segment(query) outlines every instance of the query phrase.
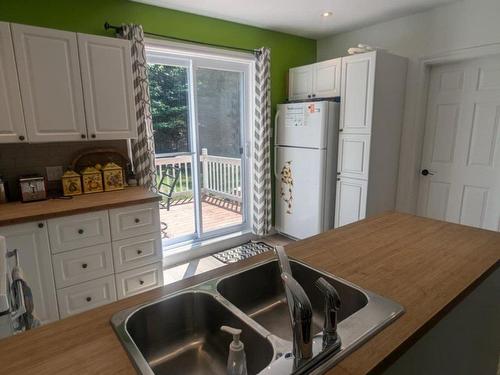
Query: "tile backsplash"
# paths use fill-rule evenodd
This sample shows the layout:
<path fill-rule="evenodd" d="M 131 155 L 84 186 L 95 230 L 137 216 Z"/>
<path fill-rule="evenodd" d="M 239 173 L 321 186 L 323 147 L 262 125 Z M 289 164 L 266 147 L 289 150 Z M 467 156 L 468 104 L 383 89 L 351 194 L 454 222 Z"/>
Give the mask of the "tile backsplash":
<path fill-rule="evenodd" d="M 95 148 L 116 148 L 127 155 L 127 144 L 125 140 L 113 140 L 109 141 L 75 142 L 53 143 L 27 144 L 0 144 L 0 174 L 7 181 L 13 198 L 17 198 L 17 179 L 19 175 L 31 174 L 35 173 L 39 174 L 46 175 L 45 167 L 50 166 L 61 166 L 65 169 L 70 165 L 75 156 L 76 156 L 84 150 Z"/>

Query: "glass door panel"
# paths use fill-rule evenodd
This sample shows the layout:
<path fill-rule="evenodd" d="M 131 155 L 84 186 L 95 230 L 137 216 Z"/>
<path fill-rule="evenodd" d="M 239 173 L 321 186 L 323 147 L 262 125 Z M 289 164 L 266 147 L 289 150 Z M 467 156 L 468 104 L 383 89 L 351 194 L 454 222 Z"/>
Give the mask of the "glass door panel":
<path fill-rule="evenodd" d="M 189 61 L 177 61 L 159 56 L 148 56 L 148 74 L 156 156 L 157 179 L 159 190 L 163 197 L 160 207 L 160 217 L 162 224 L 162 234 L 165 239 L 171 242 L 192 238 L 196 235 L 195 204 L 196 197 L 193 180 L 193 167 L 194 153 L 192 149 L 190 115 L 190 68 Z"/>
<path fill-rule="evenodd" d="M 206 233 L 243 223 L 243 206 L 244 196 L 242 148 L 242 123 L 244 107 L 244 99 L 243 95 L 244 77 L 243 72 L 200 67 L 195 70 L 196 108 L 198 131 L 198 140 L 200 151 L 200 191 L 202 232 Z"/>

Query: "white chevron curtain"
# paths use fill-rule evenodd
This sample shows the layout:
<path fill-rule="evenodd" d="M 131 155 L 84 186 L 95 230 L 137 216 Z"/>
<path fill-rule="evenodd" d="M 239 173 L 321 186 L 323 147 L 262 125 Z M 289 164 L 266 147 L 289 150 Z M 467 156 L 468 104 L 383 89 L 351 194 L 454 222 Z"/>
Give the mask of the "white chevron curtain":
<path fill-rule="evenodd" d="M 270 150 L 271 118 L 271 90 L 270 61 L 271 51 L 267 48 L 262 48 L 256 51 L 255 74 L 255 119 L 253 133 L 254 138 L 253 157 L 253 233 L 260 236 L 268 234 L 271 227 L 272 213 L 271 168 Z"/>
<path fill-rule="evenodd" d="M 147 65 L 145 52 L 144 33 L 141 25 L 129 24 L 123 24 L 118 36 L 123 39 L 127 39 L 132 42 L 131 51 L 135 98 L 136 113 L 138 128 L 138 138 L 131 141 L 133 163 L 138 181 L 139 185 L 144 186 L 151 191 L 157 192 L 155 161 L 155 154 L 152 119 L 150 108 L 149 86 L 147 76 Z"/>

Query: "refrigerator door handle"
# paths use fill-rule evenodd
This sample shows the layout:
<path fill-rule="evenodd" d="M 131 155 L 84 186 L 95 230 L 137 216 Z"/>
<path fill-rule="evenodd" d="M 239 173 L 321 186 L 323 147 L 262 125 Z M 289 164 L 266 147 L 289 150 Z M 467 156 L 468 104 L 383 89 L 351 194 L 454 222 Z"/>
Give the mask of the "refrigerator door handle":
<path fill-rule="evenodd" d="M 277 152 L 276 152 L 278 124 L 279 115 L 279 111 L 278 109 L 275 116 L 274 127 L 274 167 L 273 165 L 274 173 L 273 171 L 275 178 L 278 178 L 277 169 Z"/>

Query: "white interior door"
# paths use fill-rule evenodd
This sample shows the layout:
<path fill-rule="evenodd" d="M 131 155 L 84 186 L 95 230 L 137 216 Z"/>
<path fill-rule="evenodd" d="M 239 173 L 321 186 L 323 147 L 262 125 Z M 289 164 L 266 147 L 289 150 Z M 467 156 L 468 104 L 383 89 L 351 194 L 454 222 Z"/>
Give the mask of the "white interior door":
<path fill-rule="evenodd" d="M 500 112 L 500 56 L 493 57 L 434 67 L 431 71 L 430 77 L 426 124 L 418 207 L 418 213 L 424 216 L 492 230 L 500 231 L 500 136 L 499 132 Z"/>

